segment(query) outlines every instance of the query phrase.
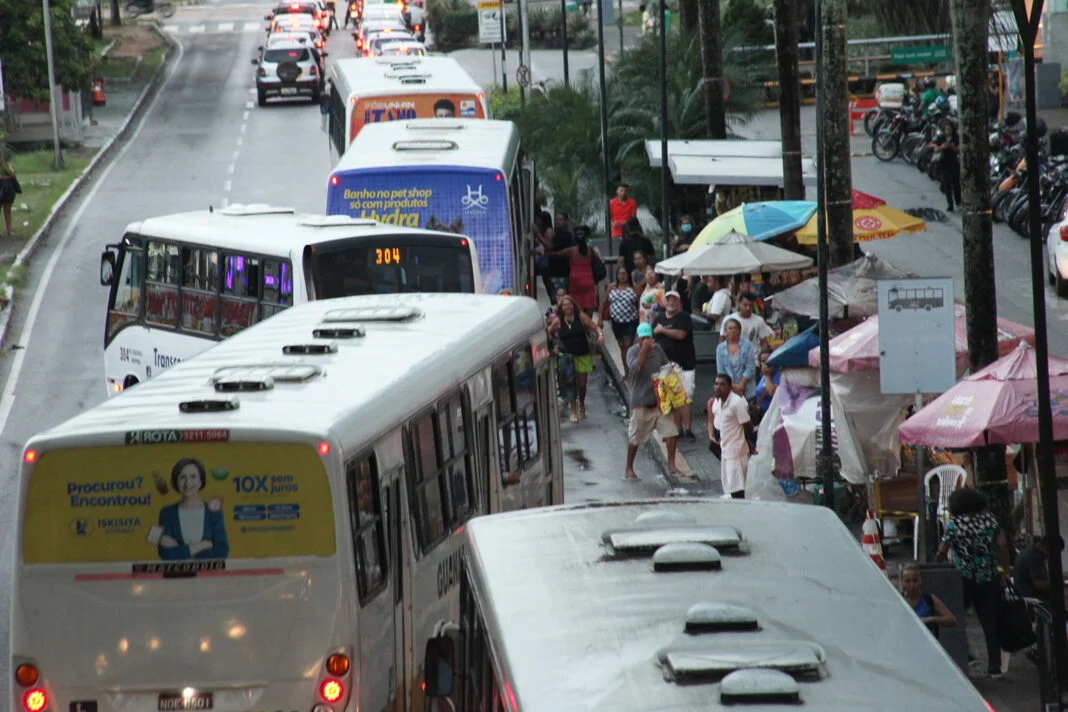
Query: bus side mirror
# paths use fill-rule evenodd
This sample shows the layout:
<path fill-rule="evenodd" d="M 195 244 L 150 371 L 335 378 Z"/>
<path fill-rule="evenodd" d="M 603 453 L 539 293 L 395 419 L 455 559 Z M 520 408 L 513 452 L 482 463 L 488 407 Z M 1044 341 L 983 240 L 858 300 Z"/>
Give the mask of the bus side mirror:
<path fill-rule="evenodd" d="M 109 286 L 113 283 L 116 257 L 114 252 L 110 251 L 104 251 L 101 255 L 100 278 L 100 282 L 102 286 Z"/>
<path fill-rule="evenodd" d="M 424 663 L 424 670 L 425 692 L 428 698 L 447 697 L 452 693 L 454 673 L 453 669 L 454 651 L 453 641 L 446 637 L 442 636 L 429 639 L 427 642 Z"/>

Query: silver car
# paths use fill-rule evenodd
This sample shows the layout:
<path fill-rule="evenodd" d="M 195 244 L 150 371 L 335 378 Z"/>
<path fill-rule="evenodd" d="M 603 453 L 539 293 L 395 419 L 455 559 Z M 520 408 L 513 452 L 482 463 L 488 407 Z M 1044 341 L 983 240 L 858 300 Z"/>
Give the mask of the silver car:
<path fill-rule="evenodd" d="M 303 41 L 275 42 L 261 50 L 260 58 L 251 60 L 253 64 L 258 65 L 256 85 L 259 106 L 265 106 L 269 97 L 309 96 L 312 102 L 318 103 L 324 84 L 323 72 L 314 47 Z"/>

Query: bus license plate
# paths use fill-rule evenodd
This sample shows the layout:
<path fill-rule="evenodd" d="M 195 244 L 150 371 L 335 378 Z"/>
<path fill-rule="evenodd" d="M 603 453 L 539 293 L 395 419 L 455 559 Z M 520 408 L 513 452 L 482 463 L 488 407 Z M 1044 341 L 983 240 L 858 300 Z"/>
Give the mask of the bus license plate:
<path fill-rule="evenodd" d="M 281 89 L 281 95 L 295 95 L 298 93 L 298 89 L 294 87 L 286 87 Z"/>
<path fill-rule="evenodd" d="M 176 692 L 174 693 L 160 693 L 158 700 L 158 712 L 179 712 L 213 710 L 213 692 L 198 692 L 188 693 Z"/>

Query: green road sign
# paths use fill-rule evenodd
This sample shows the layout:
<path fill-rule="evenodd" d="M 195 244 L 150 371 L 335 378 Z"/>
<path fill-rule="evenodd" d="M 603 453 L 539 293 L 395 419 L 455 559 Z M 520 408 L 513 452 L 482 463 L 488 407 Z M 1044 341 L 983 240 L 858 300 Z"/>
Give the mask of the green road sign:
<path fill-rule="evenodd" d="M 895 65 L 904 65 L 928 63 L 936 63 L 948 61 L 950 57 L 950 47 L 946 45 L 926 45 L 891 49 L 891 63 Z"/>

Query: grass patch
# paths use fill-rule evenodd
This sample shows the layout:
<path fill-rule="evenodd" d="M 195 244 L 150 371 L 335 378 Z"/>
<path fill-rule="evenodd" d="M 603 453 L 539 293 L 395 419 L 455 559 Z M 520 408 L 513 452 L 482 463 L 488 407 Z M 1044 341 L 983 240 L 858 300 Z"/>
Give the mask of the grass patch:
<path fill-rule="evenodd" d="M 23 286 L 26 280 L 28 273 L 26 266 L 18 265 L 2 265 L 5 275 L 3 281 L 12 286 L 17 288 Z"/>
<path fill-rule="evenodd" d="M 634 11 L 629 12 L 622 14 L 623 26 L 636 26 L 640 27 L 642 23 L 642 13 L 639 9 Z"/>
<path fill-rule="evenodd" d="M 41 227 L 58 199 L 89 164 L 96 150 L 75 150 L 64 151 L 64 168 L 58 172 L 52 169 L 52 151 L 46 150 L 15 154 L 12 159 L 23 192 L 16 196 L 12 211 L 12 221 L 16 239 L 26 241 Z"/>

